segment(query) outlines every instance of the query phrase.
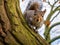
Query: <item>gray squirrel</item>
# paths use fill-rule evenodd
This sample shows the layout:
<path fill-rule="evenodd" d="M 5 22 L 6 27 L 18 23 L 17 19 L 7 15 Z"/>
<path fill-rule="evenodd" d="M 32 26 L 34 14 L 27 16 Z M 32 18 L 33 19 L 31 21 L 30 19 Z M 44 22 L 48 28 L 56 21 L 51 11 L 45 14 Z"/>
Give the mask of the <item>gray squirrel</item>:
<path fill-rule="evenodd" d="M 44 21 L 43 17 L 46 11 L 47 10 L 41 11 L 41 7 L 39 3 L 37 2 L 30 3 L 32 2 L 30 2 L 27 7 L 26 11 L 24 12 L 24 16 L 30 28 L 34 29 L 35 30 L 39 29 L 41 26 L 42 28 L 42 26 L 44 22 Z"/>

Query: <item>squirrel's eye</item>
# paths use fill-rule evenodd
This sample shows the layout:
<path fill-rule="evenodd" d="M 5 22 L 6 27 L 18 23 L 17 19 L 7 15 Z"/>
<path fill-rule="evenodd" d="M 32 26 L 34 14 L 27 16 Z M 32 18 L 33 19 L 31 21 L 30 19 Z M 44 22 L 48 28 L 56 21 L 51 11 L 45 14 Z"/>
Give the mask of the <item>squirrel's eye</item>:
<path fill-rule="evenodd" d="M 37 19 L 36 21 L 38 22 L 40 20 Z"/>
<path fill-rule="evenodd" d="M 42 17 L 43 17 L 43 16 L 42 15 Z"/>
<path fill-rule="evenodd" d="M 36 15 L 36 13 L 33 14 Z"/>

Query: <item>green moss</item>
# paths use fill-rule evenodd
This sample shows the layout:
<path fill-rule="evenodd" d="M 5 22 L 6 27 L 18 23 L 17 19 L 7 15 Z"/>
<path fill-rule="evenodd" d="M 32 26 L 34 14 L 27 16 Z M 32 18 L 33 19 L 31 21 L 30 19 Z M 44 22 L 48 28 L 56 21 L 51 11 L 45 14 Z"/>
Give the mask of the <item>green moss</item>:
<path fill-rule="evenodd" d="M 0 0 L 0 7 L 3 3 L 2 4 L 3 0 Z"/>

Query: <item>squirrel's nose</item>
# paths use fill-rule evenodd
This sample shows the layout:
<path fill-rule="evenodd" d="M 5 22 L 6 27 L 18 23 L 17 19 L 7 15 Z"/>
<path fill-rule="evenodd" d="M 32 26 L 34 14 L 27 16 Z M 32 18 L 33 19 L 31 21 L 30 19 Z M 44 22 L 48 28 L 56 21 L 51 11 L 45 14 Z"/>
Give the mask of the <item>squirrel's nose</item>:
<path fill-rule="evenodd" d="M 35 20 L 38 22 L 39 20 L 40 19 Z"/>
<path fill-rule="evenodd" d="M 39 17 L 36 21 L 39 22 L 40 22 L 40 21 Z"/>

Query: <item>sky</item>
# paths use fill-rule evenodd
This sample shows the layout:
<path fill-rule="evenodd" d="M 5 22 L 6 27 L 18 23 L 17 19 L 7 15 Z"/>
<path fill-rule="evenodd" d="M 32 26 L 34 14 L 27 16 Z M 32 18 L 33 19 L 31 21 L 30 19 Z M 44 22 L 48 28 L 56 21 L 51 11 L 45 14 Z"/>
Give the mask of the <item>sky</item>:
<path fill-rule="evenodd" d="M 50 31 L 50 33 L 51 37 L 50 35 L 51 39 L 53 39 L 55 37 L 60 35 L 60 31 L 59 27 L 60 29 L 60 25 L 56 26 Z M 46 20 L 47 15 L 49 14 L 51 7 L 47 4 L 49 3 L 41 2 L 43 3 L 43 7 L 42 10 L 46 9 L 47 10 L 44 16 L 44 20 Z M 25 0 L 23 3 L 22 0 L 20 0 L 20 5 L 22 13 L 24 13 L 25 10 L 29 2 L 29 0 Z M 43 32 L 44 34 L 45 25 L 43 23 L 43 25 L 38 31 L 39 34 L 44 38 Z M 52 21 L 51 25 L 55 23 L 60 21 L 60 12 L 59 15 Z M 60 39 L 59 39 L 55 41 L 50 45 L 60 45 Z M 54 0 L 50 1 L 52 0 L 49 0 L 52 5 L 54 2 Z M 52 16 L 51 20 L 55 15 L 56 15 L 58 11 Z M 56 4 L 55 6 L 56 6 L 60 5 L 60 4 Z"/>

